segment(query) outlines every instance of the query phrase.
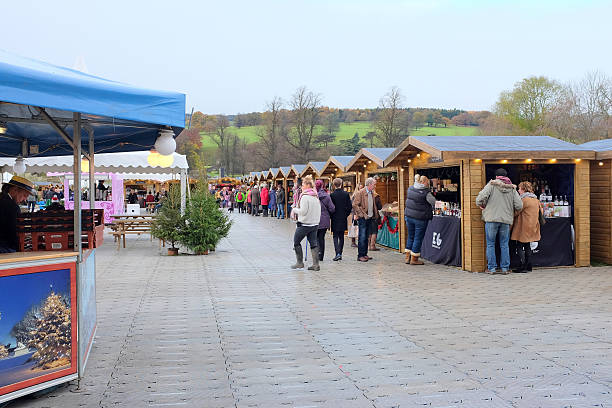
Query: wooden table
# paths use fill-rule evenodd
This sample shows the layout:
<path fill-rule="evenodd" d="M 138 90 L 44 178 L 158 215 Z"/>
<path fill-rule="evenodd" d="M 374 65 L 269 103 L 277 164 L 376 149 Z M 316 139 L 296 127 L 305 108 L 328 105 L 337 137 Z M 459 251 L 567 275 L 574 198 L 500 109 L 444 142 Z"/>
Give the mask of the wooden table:
<path fill-rule="evenodd" d="M 121 249 L 121 241 L 123 241 L 123 248 L 126 248 L 126 234 L 133 234 L 150 233 L 152 224 L 156 216 L 151 214 L 147 214 L 145 215 L 113 215 L 110 217 L 114 218 L 113 225 L 115 226 L 115 230 L 112 234 L 118 239 L 118 249 Z"/>

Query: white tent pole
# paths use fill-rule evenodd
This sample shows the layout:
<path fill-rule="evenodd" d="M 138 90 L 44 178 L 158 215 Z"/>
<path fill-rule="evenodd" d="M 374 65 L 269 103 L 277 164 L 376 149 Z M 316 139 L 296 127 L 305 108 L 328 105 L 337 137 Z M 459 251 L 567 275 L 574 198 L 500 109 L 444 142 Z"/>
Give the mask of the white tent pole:
<path fill-rule="evenodd" d="M 180 172 L 180 183 L 181 205 L 181 213 L 184 214 L 186 206 L 186 173 L 185 169 L 181 169 Z"/>
<path fill-rule="evenodd" d="M 89 193 L 90 209 L 95 209 L 95 199 L 96 201 L 95 192 L 95 171 L 94 166 L 95 168 L 94 157 L 94 134 L 93 129 L 89 129 L 89 149 L 88 147 L 89 153 Z"/>
<path fill-rule="evenodd" d="M 73 129 L 73 144 L 74 162 L 73 166 L 74 180 L 74 184 L 73 188 L 74 192 L 74 250 L 78 253 L 77 257 L 78 261 L 77 264 L 80 264 L 82 257 L 81 226 L 81 197 L 80 193 L 81 183 L 81 114 L 76 112 L 73 115 L 74 122 Z M 69 199 L 69 191 L 68 195 L 67 199 Z"/>

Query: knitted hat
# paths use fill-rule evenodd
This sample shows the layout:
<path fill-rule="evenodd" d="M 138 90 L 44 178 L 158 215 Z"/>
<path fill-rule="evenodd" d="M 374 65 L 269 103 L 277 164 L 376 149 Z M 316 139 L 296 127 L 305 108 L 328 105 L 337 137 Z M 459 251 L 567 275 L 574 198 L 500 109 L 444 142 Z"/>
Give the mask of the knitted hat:
<path fill-rule="evenodd" d="M 317 191 L 321 190 L 324 184 L 323 180 L 317 179 L 315 183 L 316 189 Z"/>
<path fill-rule="evenodd" d="M 12 178 L 7 184 L 10 185 L 20 188 L 26 191 L 31 194 L 35 194 L 34 185 L 33 183 L 26 179 L 22 177 L 14 175 Z"/>

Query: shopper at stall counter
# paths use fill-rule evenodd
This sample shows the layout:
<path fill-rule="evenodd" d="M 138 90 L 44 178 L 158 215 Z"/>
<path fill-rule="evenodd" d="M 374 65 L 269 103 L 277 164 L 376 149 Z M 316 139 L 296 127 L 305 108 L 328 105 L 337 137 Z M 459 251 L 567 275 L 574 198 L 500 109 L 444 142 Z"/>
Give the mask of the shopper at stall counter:
<path fill-rule="evenodd" d="M 364 188 L 356 192 L 352 205 L 354 212 L 355 219 L 357 220 L 359 229 L 358 234 L 358 261 L 362 262 L 366 262 L 374 258 L 368 256 L 368 245 L 372 222 L 371 220 L 375 217 L 375 213 L 376 209 L 375 205 L 377 193 L 375 192 L 376 180 L 370 177 L 366 179 Z"/>
<path fill-rule="evenodd" d="M 338 261 L 342 259 L 344 243 L 344 234 L 348 227 L 347 220 L 352 211 L 352 207 L 350 195 L 342 188 L 343 180 L 339 178 L 335 178 L 333 181 L 334 191 L 329 195 L 335 207 L 335 211 L 331 216 L 331 229 L 333 238 L 335 253 L 334 261 Z"/>
<path fill-rule="evenodd" d="M 12 253 L 17 251 L 18 247 L 17 222 L 17 218 L 20 213 L 20 209 L 19 204 L 23 203 L 30 194 L 35 194 L 34 185 L 28 180 L 22 177 L 17 176 L 13 176 L 9 182 L 3 184 L 0 194 L 0 253 Z"/>
<path fill-rule="evenodd" d="M 404 215 L 407 228 L 406 253 L 406 259 L 404 263 L 414 265 L 423 265 L 424 263 L 419 259 L 424 236 L 429 222 L 433 217 L 433 209 L 435 205 L 435 198 L 431 193 L 429 189 L 429 179 L 425 176 L 416 175 L 414 184 L 408 188 L 406 197 Z"/>
<path fill-rule="evenodd" d="M 515 186 L 508 177 L 505 169 L 499 167 L 494 174 L 496 178 L 490 181 L 479 193 L 476 199 L 476 203 L 482 210 L 482 218 L 485 223 L 485 232 L 487 245 L 486 250 L 488 273 L 495 274 L 499 273 L 504 274 L 508 274 L 510 265 L 509 242 L 510 236 L 510 228 L 513 223 L 515 211 L 522 211 L 523 204 Z M 496 247 L 496 240 L 499 235 L 501 254 L 500 266 L 501 272 L 497 268 Z"/>
<path fill-rule="evenodd" d="M 540 231 L 539 214 L 541 210 L 540 201 L 534 193 L 532 183 L 525 181 L 518 184 L 518 192 L 523 204 L 522 210 L 516 214 L 512 230 L 511 239 L 517 241 L 517 248 L 520 262 L 520 266 L 512 271 L 516 273 L 524 273 L 532 271 L 532 258 L 531 242 L 538 242 L 541 238 Z"/>

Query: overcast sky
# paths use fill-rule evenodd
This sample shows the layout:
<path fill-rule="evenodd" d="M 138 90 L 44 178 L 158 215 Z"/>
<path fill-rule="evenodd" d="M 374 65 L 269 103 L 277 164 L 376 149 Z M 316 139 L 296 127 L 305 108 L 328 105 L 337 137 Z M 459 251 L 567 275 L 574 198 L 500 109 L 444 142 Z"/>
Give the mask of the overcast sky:
<path fill-rule="evenodd" d="M 321 94 L 325 105 L 336 107 L 374 107 L 393 84 L 401 88 L 407 106 L 477 109 L 490 109 L 501 92 L 528 75 L 544 75 L 564 82 L 580 78 L 590 71 L 599 70 L 612 76 L 612 1 L 596 0 L 460 0 L 324 0 L 133 1 L 129 0 L 81 1 L 45 1 L 21 0 L 3 4 L 1 48 L 26 56 L 73 68 L 77 60 L 84 61 L 89 73 L 139 86 L 180 91 L 187 94 L 187 112 L 193 107 L 206 113 L 235 113 L 264 110 L 266 101 L 277 95 L 287 99 L 301 84 Z"/>

